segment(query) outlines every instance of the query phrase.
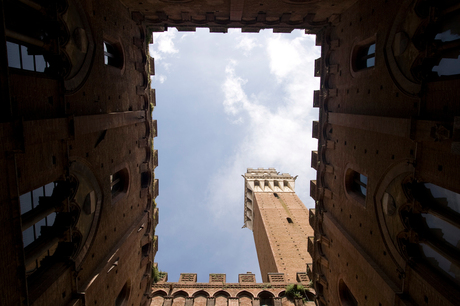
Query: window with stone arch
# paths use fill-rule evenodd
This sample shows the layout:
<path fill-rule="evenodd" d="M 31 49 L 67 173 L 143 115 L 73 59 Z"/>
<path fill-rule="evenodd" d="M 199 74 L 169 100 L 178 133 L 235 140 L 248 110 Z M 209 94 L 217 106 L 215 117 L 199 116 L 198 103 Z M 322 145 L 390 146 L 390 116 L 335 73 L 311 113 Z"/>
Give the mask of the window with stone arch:
<path fill-rule="evenodd" d="M 251 306 L 253 305 L 252 300 L 253 302 L 253 295 L 247 291 L 242 291 L 237 294 L 238 299 L 239 303 L 239 306 Z"/>
<path fill-rule="evenodd" d="M 371 68 L 375 66 L 376 56 L 376 48 L 375 37 L 372 37 L 358 43 L 353 47 L 351 58 L 351 62 L 352 70 L 356 72 L 364 70 Z"/>
<path fill-rule="evenodd" d="M 340 279 L 339 284 L 339 291 L 340 301 L 342 306 L 357 306 L 358 304 L 356 298 L 342 279 Z"/>
<path fill-rule="evenodd" d="M 404 251 L 404 255 L 416 263 L 427 268 L 447 285 L 460 289 L 460 194 L 429 182 L 419 182 L 413 179 L 407 181 L 404 185 L 405 192 L 412 201 L 413 205 L 409 204 L 403 205 L 400 209 L 400 216 L 406 230 L 398 235 L 398 241 L 400 249 Z"/>
<path fill-rule="evenodd" d="M 54 243 L 48 242 L 49 248 L 40 248 L 38 257 L 29 255 L 36 252 L 42 242 L 48 240 L 45 234 L 47 230 L 53 226 L 56 218 L 56 214 L 55 210 L 57 205 L 50 200 L 57 183 L 52 182 L 21 195 L 20 198 L 23 244 L 25 249 L 26 263 L 26 274 L 34 273 L 42 264 L 43 259 L 52 256 L 56 249 L 58 241 Z"/>
<path fill-rule="evenodd" d="M 260 300 L 260 306 L 273 306 L 274 304 L 274 295 L 270 292 L 266 291 L 262 291 L 262 292 L 258 294 L 258 296 Z"/>
<path fill-rule="evenodd" d="M 382 234 L 387 243 L 387 250 L 395 260 L 399 267 L 409 266 L 422 277 L 432 280 L 432 284 L 440 290 L 446 290 L 450 292 L 460 292 L 460 206 L 458 190 L 450 190 L 434 182 L 428 182 L 413 176 L 414 170 L 411 165 L 401 164 L 389 172 L 382 182 L 381 187 L 377 188 L 375 195 L 377 202 L 377 212 L 382 223 Z M 460 298 L 459 294 L 448 297 L 453 300 Z"/>
<path fill-rule="evenodd" d="M 345 188 L 348 195 L 356 201 L 364 206 L 367 194 L 367 190 L 368 182 L 367 176 L 352 169 L 348 168 L 345 175 Z"/>
<path fill-rule="evenodd" d="M 230 298 L 230 294 L 227 292 L 222 290 L 220 291 L 219 291 L 214 294 L 215 300 L 215 306 L 227 306 L 228 304 L 228 299 Z"/>

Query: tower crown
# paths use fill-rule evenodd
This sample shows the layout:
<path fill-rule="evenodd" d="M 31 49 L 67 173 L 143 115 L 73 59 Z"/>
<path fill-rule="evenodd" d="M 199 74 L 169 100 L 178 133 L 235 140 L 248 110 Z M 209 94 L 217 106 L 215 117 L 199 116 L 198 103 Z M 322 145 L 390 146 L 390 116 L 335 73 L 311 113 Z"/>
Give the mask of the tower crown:
<path fill-rule="evenodd" d="M 254 209 L 253 205 L 254 197 L 254 193 L 278 193 L 295 192 L 295 179 L 298 177 L 293 177 L 287 173 L 280 174 L 275 168 L 256 168 L 258 169 L 251 168 L 247 168 L 247 172 L 243 176 L 245 180 L 244 203 L 244 226 L 252 230 L 253 230 Z"/>

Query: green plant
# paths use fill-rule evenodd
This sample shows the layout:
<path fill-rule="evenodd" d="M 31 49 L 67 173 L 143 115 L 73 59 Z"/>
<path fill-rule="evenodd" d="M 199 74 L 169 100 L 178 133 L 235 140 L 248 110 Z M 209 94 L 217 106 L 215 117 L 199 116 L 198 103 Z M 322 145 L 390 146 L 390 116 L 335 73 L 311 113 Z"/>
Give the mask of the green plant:
<path fill-rule="evenodd" d="M 306 291 L 309 289 L 305 289 L 303 285 L 299 284 L 291 284 L 287 286 L 285 292 L 287 298 L 290 299 L 296 299 L 300 298 L 304 300 L 305 302 Z"/>
<path fill-rule="evenodd" d="M 156 266 L 153 266 L 152 269 L 152 283 L 156 283 L 165 277 L 166 273 L 166 272 L 161 271 L 160 272 Z"/>

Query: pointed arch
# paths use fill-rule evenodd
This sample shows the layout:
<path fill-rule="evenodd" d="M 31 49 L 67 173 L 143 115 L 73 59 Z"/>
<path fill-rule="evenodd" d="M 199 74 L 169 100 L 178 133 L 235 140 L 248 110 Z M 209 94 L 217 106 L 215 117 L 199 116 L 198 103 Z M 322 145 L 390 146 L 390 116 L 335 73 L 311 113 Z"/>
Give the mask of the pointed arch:
<path fill-rule="evenodd" d="M 265 290 L 264 290 L 260 292 L 259 292 L 258 296 L 260 299 L 267 298 L 273 298 L 275 297 L 273 293 Z"/>
<path fill-rule="evenodd" d="M 167 293 L 163 290 L 160 289 L 160 290 L 155 291 L 152 295 L 152 297 L 156 297 L 159 296 L 163 297 L 167 296 Z"/>
<path fill-rule="evenodd" d="M 192 297 L 195 297 L 193 298 L 200 296 L 208 297 L 210 296 L 209 293 L 203 290 L 200 290 L 198 291 L 194 293 L 193 293 Z"/>
<path fill-rule="evenodd" d="M 185 297 L 189 297 L 188 293 L 182 290 L 175 292 L 172 296 L 174 297 L 172 298 L 182 297 L 187 298 Z"/>
<path fill-rule="evenodd" d="M 213 295 L 214 298 L 220 297 L 224 297 L 229 298 L 230 296 L 230 295 L 227 291 L 221 290 L 216 292 Z"/>
<path fill-rule="evenodd" d="M 251 293 L 245 290 L 241 291 L 235 296 L 239 298 L 243 297 L 247 297 L 253 299 L 254 297 L 255 296 Z"/>

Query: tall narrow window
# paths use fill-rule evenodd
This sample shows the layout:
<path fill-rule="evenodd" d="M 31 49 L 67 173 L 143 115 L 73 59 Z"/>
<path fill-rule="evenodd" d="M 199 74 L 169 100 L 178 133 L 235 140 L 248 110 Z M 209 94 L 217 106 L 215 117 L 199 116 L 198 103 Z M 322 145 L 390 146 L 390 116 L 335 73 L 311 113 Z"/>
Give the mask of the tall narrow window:
<path fill-rule="evenodd" d="M 368 180 L 366 176 L 351 169 L 348 169 L 346 173 L 346 177 L 345 181 L 346 185 L 346 190 L 348 194 L 363 204 L 365 204 L 364 201 L 367 195 L 367 188 Z"/>
<path fill-rule="evenodd" d="M 148 188 L 150 184 L 150 182 L 151 174 L 148 172 L 142 172 L 141 175 L 141 188 Z"/>
<path fill-rule="evenodd" d="M 121 170 L 110 176 L 111 184 L 111 190 L 112 198 L 116 197 L 118 195 L 127 191 L 128 187 L 128 181 L 129 177 L 128 176 L 128 172 L 126 168 L 125 168 Z"/>
<path fill-rule="evenodd" d="M 358 305 L 358 304 L 356 299 L 348 287 L 344 282 L 345 281 L 341 280 L 339 282 L 339 293 L 341 301 L 341 304 L 345 306 L 353 306 Z"/>
<path fill-rule="evenodd" d="M 105 65 L 109 65 L 114 67 L 121 68 L 123 62 L 121 53 L 118 47 L 114 44 L 105 41 L 103 42 L 104 54 L 104 61 Z"/>
<path fill-rule="evenodd" d="M 453 282 L 458 287 L 460 284 L 460 222 L 459 205 L 460 195 L 454 192 L 433 184 L 414 181 L 406 184 L 408 195 L 412 195 L 418 203 L 415 210 L 407 209 L 400 209 L 401 213 L 401 220 L 406 228 L 406 231 L 400 233 L 398 239 L 398 243 L 406 256 L 430 269 L 448 281 L 442 285 L 447 286 Z M 417 238 L 415 241 L 404 233 L 412 232 L 416 233 Z"/>
<path fill-rule="evenodd" d="M 374 67 L 375 65 L 375 54 L 376 44 L 373 42 L 368 44 L 356 46 L 354 51 L 353 54 L 353 68 L 355 71 L 362 70 L 368 68 Z"/>
<path fill-rule="evenodd" d="M 53 226 L 56 217 L 56 213 L 54 207 L 41 203 L 45 197 L 51 197 L 54 188 L 56 184 L 53 182 L 20 196 L 21 215 L 22 219 L 23 234 L 23 244 L 27 255 L 28 251 L 32 249 L 42 249 L 38 257 L 34 257 L 33 260 L 26 260 L 26 269 L 27 273 L 31 273 L 35 271 L 40 267 L 42 258 L 53 255 L 56 248 L 57 244 L 53 245 L 48 248 L 44 249 L 40 247 L 42 243 L 38 240 L 43 240 L 42 235 L 42 228 Z"/>

